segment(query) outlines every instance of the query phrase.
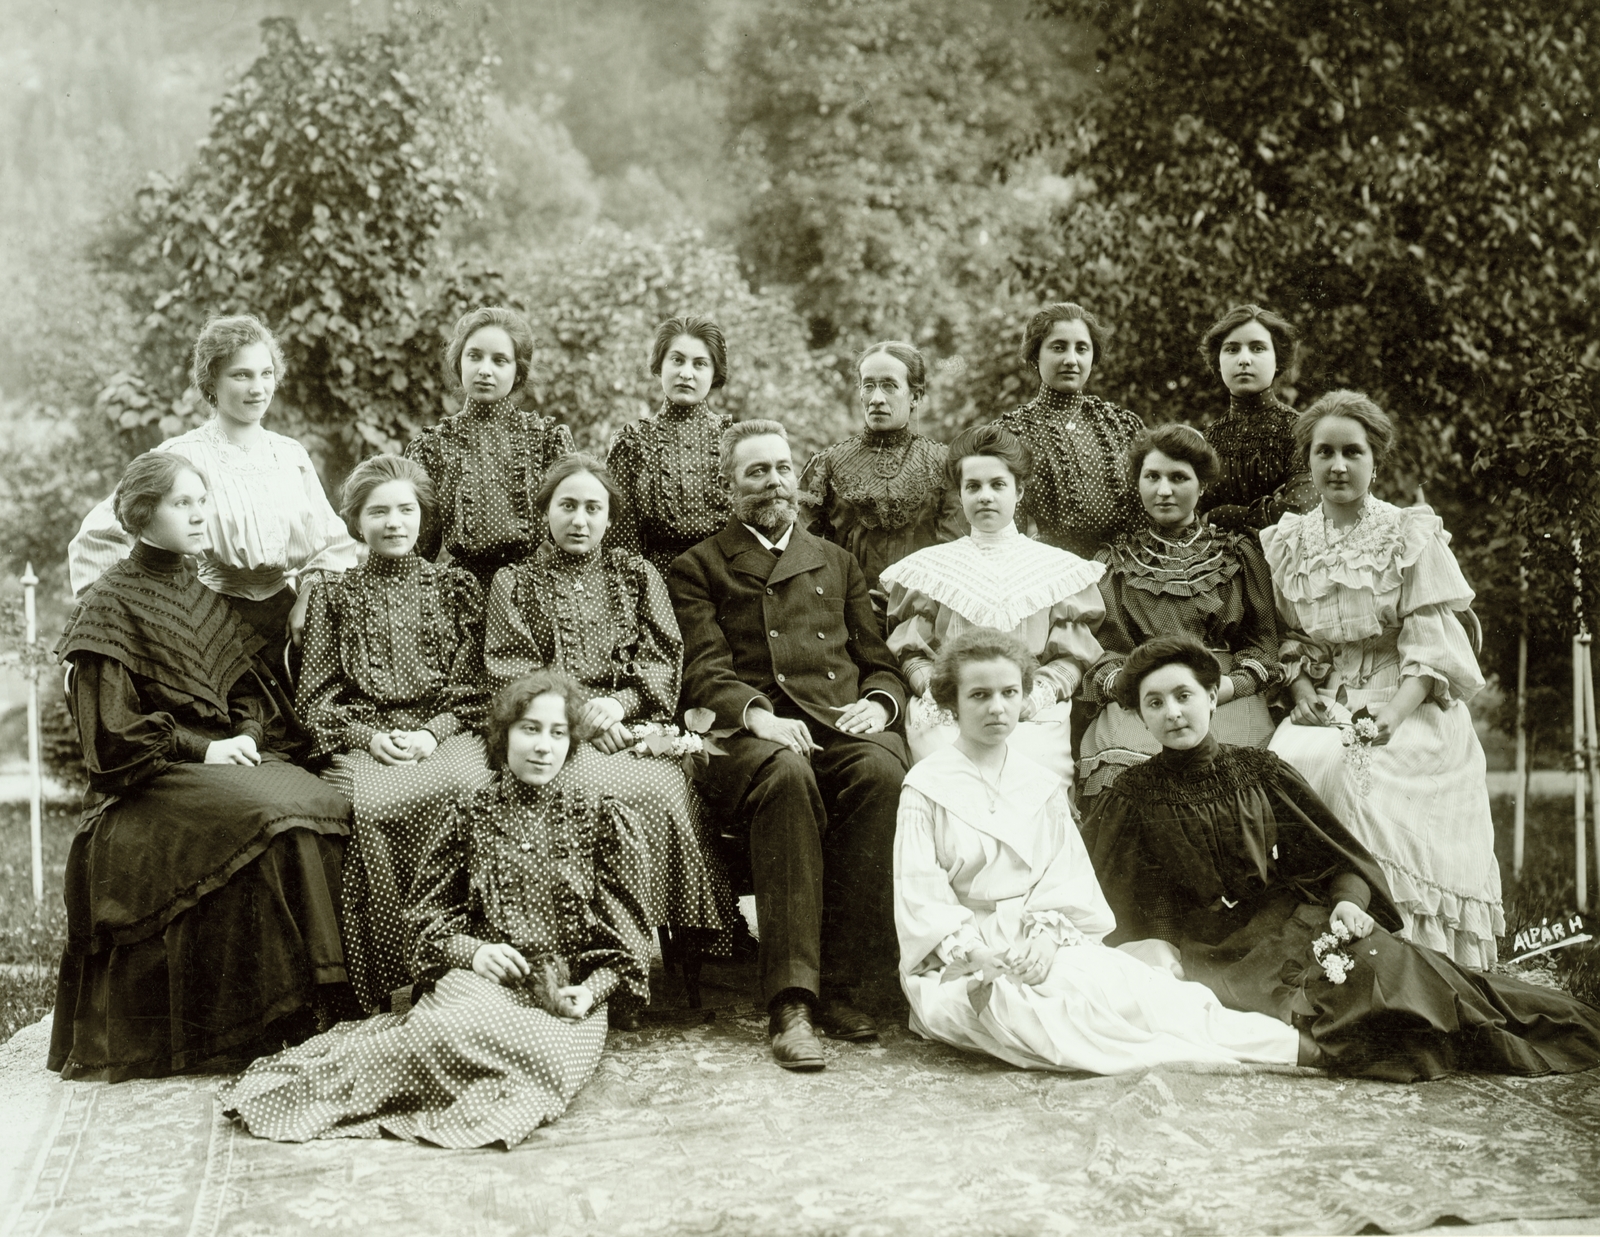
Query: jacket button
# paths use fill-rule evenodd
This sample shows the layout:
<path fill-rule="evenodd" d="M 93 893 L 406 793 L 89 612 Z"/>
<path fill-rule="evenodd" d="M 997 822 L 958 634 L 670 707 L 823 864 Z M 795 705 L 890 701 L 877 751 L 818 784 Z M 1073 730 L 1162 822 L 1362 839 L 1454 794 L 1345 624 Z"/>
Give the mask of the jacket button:
<path fill-rule="evenodd" d="M 765 591 L 767 596 L 774 596 L 774 590 L 769 586 Z"/>
<path fill-rule="evenodd" d="M 771 629 L 769 632 L 769 637 L 774 638 L 778 638 L 779 634 L 778 629 Z"/>
<path fill-rule="evenodd" d="M 817 586 L 815 591 L 819 595 L 823 594 L 824 590 L 821 586 Z"/>
<path fill-rule="evenodd" d="M 785 682 L 785 675 L 781 673 L 776 676 L 777 680 L 780 684 Z"/>
<path fill-rule="evenodd" d="M 833 680 L 837 677 L 836 673 L 832 671 L 827 671 L 827 679 Z"/>
<path fill-rule="evenodd" d="M 825 640 L 826 638 L 826 633 L 821 631 L 817 632 L 817 638 Z"/>

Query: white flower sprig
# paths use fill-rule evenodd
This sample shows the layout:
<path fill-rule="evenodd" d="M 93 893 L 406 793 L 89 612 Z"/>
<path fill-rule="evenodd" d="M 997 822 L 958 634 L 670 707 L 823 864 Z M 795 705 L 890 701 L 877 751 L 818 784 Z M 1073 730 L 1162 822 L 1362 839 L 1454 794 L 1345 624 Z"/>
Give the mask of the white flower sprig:
<path fill-rule="evenodd" d="M 1355 939 L 1353 932 L 1342 922 L 1330 920 L 1329 931 L 1312 941 L 1312 956 L 1321 967 L 1328 980 L 1335 984 L 1343 984 L 1355 965 L 1354 957 L 1341 951 L 1341 947 Z"/>
<path fill-rule="evenodd" d="M 1342 743 L 1345 749 L 1345 761 L 1355 773 L 1359 790 L 1363 797 L 1370 795 L 1372 749 L 1381 732 L 1376 721 L 1364 708 L 1356 712 L 1348 724 L 1339 724 Z"/>
<path fill-rule="evenodd" d="M 638 756 L 665 756 L 680 760 L 684 757 L 701 753 L 705 750 L 704 742 L 698 733 L 682 733 L 676 725 L 653 722 L 644 722 L 631 727 L 631 735 L 634 743 L 631 749 Z"/>

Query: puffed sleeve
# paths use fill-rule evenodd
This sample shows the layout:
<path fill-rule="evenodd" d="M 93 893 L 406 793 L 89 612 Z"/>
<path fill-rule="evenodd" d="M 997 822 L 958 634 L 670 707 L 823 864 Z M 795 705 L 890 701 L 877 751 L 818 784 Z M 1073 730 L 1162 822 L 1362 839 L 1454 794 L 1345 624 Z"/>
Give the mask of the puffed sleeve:
<path fill-rule="evenodd" d="M 443 689 L 440 711 L 423 725 L 441 742 L 464 729 L 481 729 L 487 716 L 488 689 L 483 648 L 485 617 L 483 592 L 476 578 L 465 569 L 450 567 L 439 582 L 455 635 L 455 646 Z"/>
<path fill-rule="evenodd" d="M 937 621 L 942 607 L 926 593 L 892 583 L 888 609 L 889 634 L 886 645 L 900 662 L 902 673 L 913 691 L 920 694 L 926 688 L 938 650 Z"/>
<path fill-rule="evenodd" d="M 814 454 L 804 468 L 800 481 L 801 525 L 814 535 L 830 541 L 835 541 L 833 524 L 829 516 L 830 458 L 827 449 Z"/>
<path fill-rule="evenodd" d="M 914 975 L 937 969 L 982 943 L 973 911 L 960 903 L 945 868 L 939 863 L 934 836 L 936 807 L 930 797 L 908 785 L 901 789 L 894 845 L 894 915 L 900 950 L 900 973 Z"/>
<path fill-rule="evenodd" d="M 1442 704 L 1468 700 L 1484 687 L 1484 680 L 1462 623 L 1453 612 L 1469 607 L 1474 595 L 1447 544 L 1441 528 L 1428 538 L 1416 560 L 1404 569 L 1398 609 L 1402 625 L 1397 639 L 1402 677 L 1422 677 L 1432 680 L 1430 695 Z"/>
<path fill-rule="evenodd" d="M 1126 608 L 1123 596 L 1126 578 L 1124 572 L 1110 566 L 1111 550 L 1108 546 L 1097 553 L 1096 560 L 1109 567 L 1097 584 L 1106 613 L 1095 634 L 1102 649 L 1101 655 L 1090 669 L 1083 684 L 1085 697 L 1099 704 L 1114 699 L 1116 678 L 1128 656 L 1144 637 Z"/>
<path fill-rule="evenodd" d="M 1040 664 L 1036 680 L 1036 691 L 1040 679 L 1050 684 L 1055 691 L 1057 700 L 1068 699 L 1075 693 L 1086 671 L 1100 659 L 1103 650 L 1094 633 L 1106 616 L 1106 606 L 1097 582 L 1058 602 L 1051 608 L 1049 632 L 1045 646 L 1038 656 Z"/>
<path fill-rule="evenodd" d="M 487 942 L 471 933 L 471 893 L 468 867 L 470 830 L 478 801 L 474 795 L 455 804 L 442 828 L 429 832 L 413 879 L 404 916 L 410 930 L 410 961 L 413 978 L 420 979 L 454 968 L 471 970 L 474 953 Z"/>
<path fill-rule="evenodd" d="M 301 572 L 344 572 L 358 565 L 357 545 L 344 522 L 329 502 L 310 458 L 301 444 L 294 442 L 297 448 L 295 460 L 309 510 L 309 527 L 306 531 L 313 548 L 309 558 L 300 568 Z"/>
<path fill-rule="evenodd" d="M 134 541 L 116 519 L 112 494 L 98 504 L 82 519 L 78 530 L 69 543 L 68 554 L 69 576 L 74 595 L 81 598 L 85 590 L 111 567 L 131 553 Z"/>
<path fill-rule="evenodd" d="M 606 457 L 607 468 L 624 497 L 621 512 L 612 512 L 612 521 L 604 536 L 607 548 L 618 548 L 639 554 L 645 553 L 639 521 L 639 480 L 642 474 L 642 447 L 641 434 L 636 424 L 630 422 L 620 427 L 613 436 Z"/>
<path fill-rule="evenodd" d="M 495 690 L 524 675 L 531 673 L 544 665 L 526 615 L 521 607 L 525 604 L 536 605 L 538 600 L 533 589 L 523 589 L 520 574 L 515 567 L 503 567 L 494 574 L 486 607 L 483 659 L 490 689 Z"/>
<path fill-rule="evenodd" d="M 302 648 L 302 664 L 296 692 L 296 707 L 315 738 L 314 756 L 367 751 L 373 735 L 380 729 L 377 705 L 345 672 L 340 650 L 341 614 L 336 595 L 340 587 L 340 581 L 314 581 L 309 590 Z"/>
<path fill-rule="evenodd" d="M 639 636 L 617 691 L 612 694 L 624 708 L 624 719 L 667 721 L 677 714 L 682 680 L 684 643 L 665 583 L 654 567 L 639 556 L 628 556 L 613 569 L 624 571 L 626 581 L 634 593 Z"/>
<path fill-rule="evenodd" d="M 1229 643 L 1234 667 L 1230 673 L 1236 699 L 1248 697 L 1277 682 L 1280 677 L 1278 620 L 1270 573 L 1261 552 L 1253 542 L 1238 536 L 1233 542 L 1233 550 L 1240 560 L 1240 572 L 1234 586 L 1242 589 L 1242 614 L 1238 626 L 1230 635 Z"/>
<path fill-rule="evenodd" d="M 575 979 L 591 989 L 597 1003 L 605 1000 L 620 987 L 642 1001 L 648 999 L 649 932 L 643 898 L 648 882 L 648 856 L 646 846 L 627 806 L 609 796 L 600 802 L 595 845 L 595 891 L 592 903 L 593 925 L 588 945 L 577 955 Z"/>

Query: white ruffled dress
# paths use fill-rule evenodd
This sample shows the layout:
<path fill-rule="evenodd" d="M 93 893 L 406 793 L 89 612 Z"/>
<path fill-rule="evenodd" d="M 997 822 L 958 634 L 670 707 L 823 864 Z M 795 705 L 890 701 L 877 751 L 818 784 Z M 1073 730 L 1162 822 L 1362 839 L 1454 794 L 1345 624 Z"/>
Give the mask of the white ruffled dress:
<path fill-rule="evenodd" d="M 1116 926 L 1074 821 L 1065 783 L 1012 747 L 995 787 L 959 748 L 950 747 L 913 766 L 904 781 L 898 814 L 894 869 L 895 917 L 901 952 L 900 979 L 911 1007 L 910 1026 L 917 1034 L 1024 1068 L 1117 1074 L 1172 1063 L 1297 1063 L 1298 1035 L 1293 1028 L 1267 1015 L 1229 1010 L 1202 984 L 1182 981 L 1100 942 Z M 1037 985 L 1021 984 L 1008 975 L 944 977 L 947 964 L 964 962 L 979 944 L 999 951 L 1038 933 L 1060 945 L 1045 979 Z"/>
<path fill-rule="evenodd" d="M 1040 663 L 1033 690 L 1034 714 L 1012 734 L 1011 745 L 1070 785 L 1075 767 L 1071 745 L 1071 700 L 1085 673 L 1104 653 L 1094 634 L 1107 613 L 1098 585 L 1106 566 L 1024 536 L 1012 524 L 998 533 L 973 532 L 958 540 L 920 550 L 883 569 L 880 579 L 889 592 L 889 647 L 899 659 L 908 681 L 930 668 L 944 642 L 973 627 L 987 627 L 1016 635 Z M 907 707 L 907 736 L 914 762 L 953 743 L 958 731 L 953 720 L 925 693 Z"/>
<path fill-rule="evenodd" d="M 1466 702 L 1485 685 L 1461 618 L 1475 596 L 1452 555 L 1442 521 L 1426 506 L 1403 508 L 1369 497 L 1360 522 L 1343 532 L 1330 527 L 1320 508 L 1304 515 L 1291 513 L 1260 533 L 1286 635 L 1280 656 L 1288 682 L 1304 669 L 1325 698 L 1343 700 L 1352 712 L 1365 705 L 1374 711 L 1392 698 L 1405 677 L 1426 679 L 1430 693 L 1385 746 L 1358 750 L 1346 745 L 1341 729 L 1281 723 L 1268 747 L 1295 767 L 1377 860 L 1407 921 L 1401 936 L 1476 969 L 1497 961 L 1496 937 L 1506 932 L 1483 755 Z"/>

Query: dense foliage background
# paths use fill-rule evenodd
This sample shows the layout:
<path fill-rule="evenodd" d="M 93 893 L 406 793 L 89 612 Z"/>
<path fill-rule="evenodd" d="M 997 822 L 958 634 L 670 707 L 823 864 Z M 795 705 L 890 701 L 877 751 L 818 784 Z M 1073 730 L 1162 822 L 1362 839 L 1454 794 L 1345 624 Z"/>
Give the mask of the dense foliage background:
<path fill-rule="evenodd" d="M 710 311 L 727 327 L 733 369 L 724 405 L 785 418 L 805 449 L 836 439 L 854 423 L 849 358 L 875 338 L 911 337 L 934 361 L 934 395 L 920 427 L 940 435 L 1021 402 L 1032 383 L 1013 353 L 1024 317 L 1045 299 L 1080 298 L 1118 327 L 1093 385 L 1151 420 L 1208 421 L 1226 402 L 1193 350 L 1201 330 L 1234 300 L 1263 300 L 1302 324 L 1309 346 L 1289 389 L 1299 405 L 1336 385 L 1366 388 L 1400 421 L 1401 449 L 1378 483 L 1388 497 L 1440 506 L 1481 596 L 1486 668 L 1508 677 L 1527 618 L 1543 748 L 1562 744 L 1576 566 L 1600 606 L 1596 481 L 1600 179 L 1600 17 L 1593 5 L 1445 0 L 1418 6 L 1356 0 L 602 0 L 324 8 L 311 0 L 34 3 L 0 0 L 0 330 L 0 552 L 10 573 L 32 558 L 59 615 L 65 539 L 129 454 L 200 415 L 184 362 L 196 325 L 210 311 L 252 309 L 280 331 L 289 358 L 272 421 L 307 440 L 330 488 L 360 454 L 395 447 L 455 404 L 437 355 L 457 313 L 486 300 L 521 305 L 538 325 L 542 352 L 523 398 L 559 414 L 591 448 L 655 398 L 643 364 L 653 323 L 671 312 Z"/>

